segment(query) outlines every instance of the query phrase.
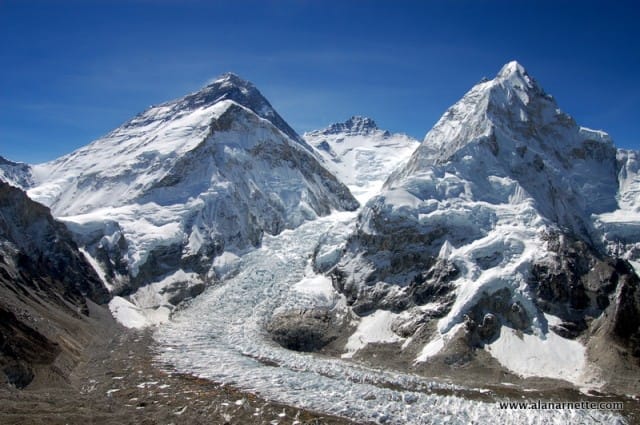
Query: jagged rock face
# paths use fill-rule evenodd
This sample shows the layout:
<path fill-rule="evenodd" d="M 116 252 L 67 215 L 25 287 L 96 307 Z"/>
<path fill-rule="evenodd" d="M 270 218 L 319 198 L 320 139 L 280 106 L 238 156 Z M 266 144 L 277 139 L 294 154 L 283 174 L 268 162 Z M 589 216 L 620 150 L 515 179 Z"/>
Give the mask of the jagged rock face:
<path fill-rule="evenodd" d="M 612 307 L 613 336 L 629 348 L 631 354 L 637 359 L 637 363 L 640 363 L 640 281 L 636 275 L 629 273 L 629 269 L 623 277 L 618 285 L 615 295 L 615 302 Z"/>
<path fill-rule="evenodd" d="M 444 313 L 437 321 L 436 335 L 463 334 L 467 345 L 480 348 L 499 339 L 503 327 L 534 335 L 545 335 L 551 329 L 571 339 L 586 331 L 590 321 L 608 311 L 620 291 L 625 293 L 618 309 L 621 317 L 632 317 L 635 274 L 630 267 L 606 255 L 601 239 L 601 227 L 592 219 L 616 211 L 621 159 L 607 134 L 579 127 L 571 117 L 560 111 L 552 97 L 547 95 L 519 63 L 507 64 L 493 80 L 481 82 L 446 112 L 405 165 L 391 174 L 380 194 L 366 204 L 341 259 L 332 271 L 336 288 L 344 293 L 356 313 L 363 314 L 379 309 L 411 312 L 416 305 L 437 303 Z M 415 282 L 423 280 L 434 286 L 435 297 L 415 298 Z M 626 162 L 627 182 L 634 181 L 633 163 Z"/>
<path fill-rule="evenodd" d="M 88 310 L 85 297 L 99 303 L 108 302 L 109 295 L 91 266 L 79 251 L 66 227 L 52 218 L 47 208 L 32 201 L 22 191 L 0 181 L 0 380 L 20 388 L 26 387 L 43 368 L 52 367 L 48 373 L 62 374 L 65 364 L 74 360 L 85 335 L 80 329 Z"/>
<path fill-rule="evenodd" d="M 589 322 L 600 317 L 609 322 L 609 335 L 619 340 L 640 363 L 640 307 L 638 291 L 640 280 L 630 264 L 625 260 L 602 255 L 581 241 L 576 241 L 559 234 L 548 235 L 550 241 L 549 249 L 553 255 L 533 265 L 530 286 L 540 309 L 561 319 L 561 323 L 550 326 L 551 330 L 566 338 L 575 338 L 588 329 Z"/>
<path fill-rule="evenodd" d="M 387 131 L 381 131 L 375 122 L 371 118 L 359 116 L 354 116 L 342 123 L 334 123 L 325 129 L 313 131 L 305 135 L 305 137 L 309 136 L 313 138 L 320 135 L 345 135 L 349 136 L 360 135 L 370 135 L 379 132 L 381 132 L 383 136 L 389 137 L 392 135 Z"/>
<path fill-rule="evenodd" d="M 38 289 L 49 293 L 54 298 L 55 294 L 64 295 L 66 301 L 80 305 L 84 303 L 84 297 L 88 297 L 98 303 L 108 302 L 108 293 L 99 278 L 78 249 L 69 232 L 63 224 L 54 220 L 47 208 L 31 200 L 20 190 L 0 181 L 0 238 L 5 259 L 11 258 L 21 270 L 26 268 L 33 274 L 47 276 L 57 282 Z"/>
<path fill-rule="evenodd" d="M 151 108 L 95 142 L 53 162 L 33 167 L 36 185 L 29 190 L 30 196 L 50 206 L 55 215 L 61 218 L 74 233 L 77 239 L 100 267 L 113 292 L 127 294 L 152 282 L 159 282 L 178 271 L 199 274 L 197 286 L 216 277 L 224 266 L 215 262 L 224 252 L 238 255 L 260 244 L 264 233 L 275 234 L 336 210 L 353 210 L 359 205 L 347 188 L 319 163 L 311 149 L 282 119 L 254 86 L 232 74 L 226 74 L 194 94 Z"/>
<path fill-rule="evenodd" d="M 615 256 L 621 257 L 630 261 L 637 267 L 640 256 L 640 206 L 637 202 L 640 198 L 640 162 L 638 157 L 639 152 L 620 149 L 617 154 L 617 158 L 619 189 L 617 197 L 618 201 L 618 208 L 612 211 L 602 213 L 596 216 L 595 221 L 596 228 L 602 234 L 602 238 L 607 246 L 608 252 Z"/>
<path fill-rule="evenodd" d="M 391 256 L 388 252 L 384 251 L 371 260 L 371 272 L 365 275 L 357 273 L 350 274 L 339 266 L 332 271 L 332 279 L 334 287 L 341 293 L 346 296 L 347 303 L 357 315 L 365 315 L 379 309 L 389 310 L 398 313 L 415 306 L 419 306 L 434 302 L 440 304 L 438 310 L 440 314 L 447 312 L 453 301 L 451 292 L 454 288 L 451 282 L 458 276 L 458 271 L 454 265 L 444 260 L 437 260 L 432 257 L 422 256 L 415 252 L 410 252 L 403 256 L 399 255 Z M 385 267 L 373 268 L 373 261 L 377 264 L 389 264 L 389 268 Z M 404 282 L 408 274 L 412 276 L 410 281 Z"/>

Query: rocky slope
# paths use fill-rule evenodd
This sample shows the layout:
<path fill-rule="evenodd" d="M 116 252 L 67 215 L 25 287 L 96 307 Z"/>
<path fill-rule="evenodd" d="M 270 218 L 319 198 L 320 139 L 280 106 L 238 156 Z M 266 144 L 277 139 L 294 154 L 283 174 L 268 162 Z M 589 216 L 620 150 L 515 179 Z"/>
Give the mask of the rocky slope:
<path fill-rule="evenodd" d="M 30 384 L 35 378 L 52 382 L 64 380 L 77 361 L 84 343 L 90 338 L 89 310 L 86 302 L 107 303 L 109 295 L 91 266 L 79 251 L 69 232 L 63 224 L 55 221 L 47 208 L 30 200 L 24 192 L 0 181 L 0 371 L 0 380 L 20 388 Z"/>
<path fill-rule="evenodd" d="M 367 203 L 338 263 L 332 269 L 333 281 L 359 319 L 361 328 L 374 320 L 393 331 L 387 340 L 396 343 L 407 367 L 435 364 L 471 364 L 485 358 L 516 374 L 561 379 L 584 385 L 619 379 L 627 390 L 637 384 L 640 305 L 638 301 L 639 280 L 629 262 L 612 254 L 602 227 L 611 233 L 617 228 L 605 217 L 636 208 L 634 154 L 617 151 L 607 134 L 578 126 L 518 63 L 511 61 L 493 80 L 480 82 L 444 114 L 406 164 L 391 175 L 380 194 Z M 615 344 L 615 354 L 603 356 L 605 344 Z M 614 377 L 605 372 L 614 364 L 623 365 Z M 624 231 L 628 236 L 635 225 L 632 216 Z M 635 371 L 633 381 L 626 380 L 624 369 Z"/>
<path fill-rule="evenodd" d="M 359 205 L 347 188 L 316 159 L 313 149 L 292 130 L 254 86 L 232 74 L 226 74 L 196 93 L 151 108 L 100 139 L 70 154 L 51 162 L 31 167 L 29 196 L 49 206 L 56 217 L 64 221 L 81 247 L 92 261 L 113 294 L 129 295 L 136 307 L 119 298 L 112 307 L 126 316 L 139 319 L 164 320 L 176 304 L 201 292 L 205 285 L 229 272 L 238 256 L 259 245 L 264 234 L 275 234 L 336 210 L 353 210 Z"/>

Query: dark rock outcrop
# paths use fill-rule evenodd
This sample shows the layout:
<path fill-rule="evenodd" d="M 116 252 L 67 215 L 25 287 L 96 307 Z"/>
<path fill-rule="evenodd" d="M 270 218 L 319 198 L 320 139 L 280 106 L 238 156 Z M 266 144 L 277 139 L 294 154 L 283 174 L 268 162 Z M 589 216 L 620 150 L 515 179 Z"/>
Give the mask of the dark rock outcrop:
<path fill-rule="evenodd" d="M 47 376 L 54 375 L 63 380 L 77 359 L 84 342 L 88 337 L 86 321 L 89 314 L 88 302 L 104 303 L 108 301 L 109 295 L 99 278 L 78 249 L 65 226 L 53 219 L 47 208 L 30 200 L 24 192 L 0 181 L 0 381 L 22 388 L 28 385 L 42 372 Z"/>
<path fill-rule="evenodd" d="M 79 251 L 70 233 L 63 224 L 54 220 L 48 208 L 29 199 L 24 192 L 0 181 L 0 237 L 5 253 L 13 252 L 13 256 L 19 269 L 50 280 L 49 284 L 38 289 L 49 294 L 54 298 L 61 296 L 66 301 L 80 305 L 84 302 L 85 296 L 100 304 L 108 301 L 109 294 L 94 270 Z"/>
<path fill-rule="evenodd" d="M 271 335 L 274 341 L 286 348 L 291 350 L 308 352 L 309 351 L 316 351 L 322 348 L 338 337 L 340 324 L 334 314 L 329 309 L 321 308 L 315 308 L 301 310 L 297 309 L 275 314 L 267 326 L 267 330 Z"/>
<path fill-rule="evenodd" d="M 588 323 L 595 319 L 600 318 L 592 327 L 591 333 L 595 332 L 593 326 L 602 327 L 602 322 L 608 323 L 606 332 L 609 336 L 622 342 L 635 357 L 640 357 L 640 293 L 639 286 L 640 280 L 629 263 L 622 259 L 602 255 L 583 241 L 573 239 L 565 235 L 551 234 L 547 236 L 548 248 L 557 255 L 544 263 L 533 264 L 530 286 L 542 311 L 558 316 L 564 321 L 550 329 L 564 337 L 575 338 L 589 328 Z"/>

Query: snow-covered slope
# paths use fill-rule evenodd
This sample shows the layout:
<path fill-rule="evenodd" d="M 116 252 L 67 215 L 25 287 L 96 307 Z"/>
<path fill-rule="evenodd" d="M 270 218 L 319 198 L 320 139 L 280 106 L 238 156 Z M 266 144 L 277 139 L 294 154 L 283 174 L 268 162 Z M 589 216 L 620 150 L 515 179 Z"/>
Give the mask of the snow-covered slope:
<path fill-rule="evenodd" d="M 74 232 L 78 241 L 102 272 L 113 292 L 127 294 L 139 287 L 155 283 L 156 291 L 138 303 L 153 308 L 163 304 L 171 305 L 202 290 L 205 283 L 229 270 L 228 262 L 248 249 L 259 245 L 264 233 L 275 234 L 336 210 L 354 210 L 358 205 L 348 189 L 319 163 L 310 147 L 289 127 L 254 86 L 232 74 L 226 74 L 196 93 L 149 109 L 99 140 L 54 161 L 32 167 L 34 184 L 28 192 L 32 198 L 43 203 Z"/>
<path fill-rule="evenodd" d="M 0 180 L 13 186 L 22 189 L 26 189 L 33 184 L 31 166 L 24 163 L 18 163 L 10 161 L 0 156 Z"/>
<path fill-rule="evenodd" d="M 405 162 L 417 147 L 420 142 L 404 134 L 395 134 L 379 129 L 374 121 L 369 118 L 354 116 L 343 123 L 332 124 L 327 128 L 306 133 L 302 136 L 309 144 L 317 149 L 327 166 L 342 182 L 346 184 L 357 199 L 362 203 L 366 202 L 381 189 L 382 185 L 394 168 Z"/>
<path fill-rule="evenodd" d="M 369 201 L 361 213 L 357 227 L 333 272 L 334 282 L 357 314 L 366 315 L 381 309 L 404 313 L 393 326 L 414 339 L 402 347 L 425 345 L 416 358 L 418 362 L 434 360 L 440 354 L 450 356 L 454 346 L 485 348 L 502 366 L 524 376 L 537 375 L 585 383 L 593 376 L 587 366 L 587 347 L 574 338 L 585 333 L 588 323 L 608 320 L 635 302 L 620 303 L 620 292 L 637 293 L 639 280 L 627 264 L 604 255 L 605 249 L 592 217 L 618 210 L 618 154 L 607 134 L 578 126 L 517 62 L 510 62 L 493 80 L 480 82 L 444 114 L 406 164 L 391 175 L 380 194 Z M 527 344 L 512 344 L 512 332 L 526 334 Z M 527 356 L 536 359 L 533 366 L 522 367 Z M 630 340 L 616 333 L 624 347 Z M 632 165 L 627 165 L 629 179 L 633 181 Z"/>

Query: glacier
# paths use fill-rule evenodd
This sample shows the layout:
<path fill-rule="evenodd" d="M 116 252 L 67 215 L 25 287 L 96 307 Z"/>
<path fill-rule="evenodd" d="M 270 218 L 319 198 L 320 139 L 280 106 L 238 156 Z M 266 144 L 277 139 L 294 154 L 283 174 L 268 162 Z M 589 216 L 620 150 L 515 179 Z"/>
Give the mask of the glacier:
<path fill-rule="evenodd" d="M 155 330 L 155 337 L 159 344 L 158 361 L 170 370 L 177 370 L 253 392 L 272 400 L 362 421 L 391 424 L 456 424 L 485 423 L 489 418 L 507 423 L 554 424 L 560 422 L 592 424 L 601 423 L 625 423 L 621 416 L 611 412 L 579 410 L 533 410 L 499 409 L 496 399 L 504 399 L 476 387 L 465 387 L 412 374 L 364 366 L 355 362 L 309 353 L 294 352 L 277 345 L 263 329 L 275 310 L 297 306 L 313 306 L 316 302 L 315 296 L 299 289 L 298 285 L 308 278 L 308 256 L 312 254 L 318 240 L 327 232 L 345 235 L 341 230 L 355 219 L 354 213 L 336 213 L 274 236 L 266 236 L 262 246 L 242 257 L 238 274 L 219 285 L 210 288 L 173 315 L 173 319 Z M 344 309 L 344 297 L 334 291 L 331 308 Z M 376 334 L 368 334 L 375 340 Z"/>

